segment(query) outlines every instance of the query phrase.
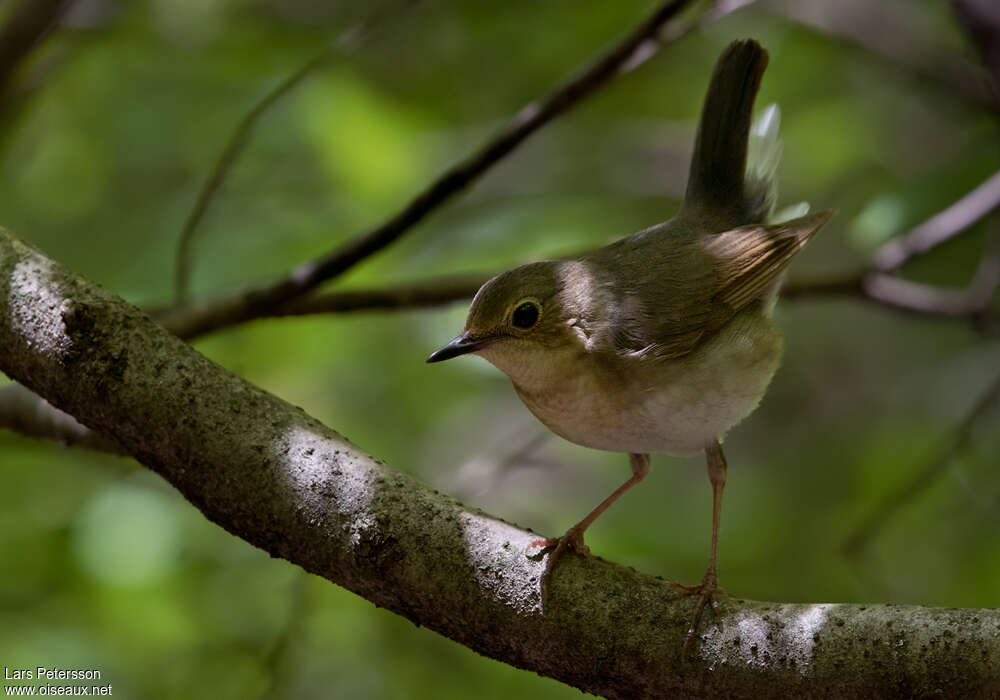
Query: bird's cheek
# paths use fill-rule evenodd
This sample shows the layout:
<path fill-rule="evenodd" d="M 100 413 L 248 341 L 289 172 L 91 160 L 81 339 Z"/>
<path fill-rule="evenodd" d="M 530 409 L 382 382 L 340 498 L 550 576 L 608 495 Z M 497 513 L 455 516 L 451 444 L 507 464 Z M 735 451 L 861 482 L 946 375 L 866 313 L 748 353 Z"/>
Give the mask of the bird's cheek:
<path fill-rule="evenodd" d="M 496 343 L 482 347 L 473 353 L 502 369 L 501 365 L 503 354 L 497 347 Z"/>
<path fill-rule="evenodd" d="M 502 371 L 512 379 L 516 381 L 524 371 L 527 360 L 523 353 L 517 352 L 517 348 L 513 348 L 502 342 L 496 342 L 479 349 L 475 353 L 489 362 Z"/>

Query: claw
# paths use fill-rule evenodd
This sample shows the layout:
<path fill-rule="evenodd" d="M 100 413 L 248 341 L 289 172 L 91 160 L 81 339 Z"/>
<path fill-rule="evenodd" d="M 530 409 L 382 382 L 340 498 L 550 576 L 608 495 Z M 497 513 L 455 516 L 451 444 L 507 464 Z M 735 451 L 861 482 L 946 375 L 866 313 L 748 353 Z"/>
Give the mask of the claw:
<path fill-rule="evenodd" d="M 682 590 L 689 595 L 698 595 L 698 600 L 696 604 L 692 622 L 687 631 L 683 651 L 687 653 L 698 631 L 704 611 L 707 606 L 714 616 L 718 607 L 717 594 L 724 594 L 723 590 L 718 587 L 717 571 L 711 567 L 705 574 L 701 583 L 690 586 L 673 582 L 673 586 Z"/>
<path fill-rule="evenodd" d="M 540 548 L 539 553 L 552 549 L 546 560 L 545 567 L 541 580 L 541 588 L 543 599 L 547 591 L 555 566 L 568 549 L 585 556 L 590 556 L 589 547 L 583 542 L 583 530 L 573 527 L 561 537 L 535 540 L 527 546 L 528 556 L 535 556 L 530 551 L 536 547 Z"/>

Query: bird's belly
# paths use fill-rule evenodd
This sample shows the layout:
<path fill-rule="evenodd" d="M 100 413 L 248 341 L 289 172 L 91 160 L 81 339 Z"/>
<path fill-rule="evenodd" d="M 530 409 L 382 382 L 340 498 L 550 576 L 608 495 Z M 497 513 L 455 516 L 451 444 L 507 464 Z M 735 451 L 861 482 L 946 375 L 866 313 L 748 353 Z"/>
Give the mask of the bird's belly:
<path fill-rule="evenodd" d="M 609 398 L 609 391 L 614 389 L 597 378 L 580 373 L 533 392 L 526 390 L 515 383 L 515 389 L 524 403 L 540 421 L 556 434 L 574 443 L 588 447 L 613 451 L 633 452 L 650 451 L 631 447 L 643 442 L 646 437 L 638 423 L 629 419 L 629 408 Z"/>
<path fill-rule="evenodd" d="M 697 453 L 711 440 L 717 439 L 756 408 L 777 368 L 781 352 L 781 336 L 765 318 L 761 327 L 754 318 L 748 330 L 742 323 L 724 330 L 688 356 L 664 363 L 636 361 L 635 365 L 613 372 L 582 366 L 580 370 L 532 391 L 515 384 L 518 394 L 531 411 L 552 431 L 571 442 L 596 449 L 636 453 L 657 452 L 680 455 Z"/>
<path fill-rule="evenodd" d="M 739 418 L 731 419 L 730 412 L 748 414 L 760 397 L 745 402 L 734 411 L 718 411 L 719 401 L 707 401 L 705 395 L 685 382 L 647 388 L 636 395 L 634 401 L 618 401 L 613 399 L 616 387 L 611 386 L 593 391 L 586 380 L 537 396 L 527 396 L 522 390 L 518 392 L 524 402 L 539 420 L 555 433 L 576 444 L 602 450 L 637 453 L 660 452 L 678 455 L 692 454 L 701 450 L 708 442 L 724 433 Z"/>

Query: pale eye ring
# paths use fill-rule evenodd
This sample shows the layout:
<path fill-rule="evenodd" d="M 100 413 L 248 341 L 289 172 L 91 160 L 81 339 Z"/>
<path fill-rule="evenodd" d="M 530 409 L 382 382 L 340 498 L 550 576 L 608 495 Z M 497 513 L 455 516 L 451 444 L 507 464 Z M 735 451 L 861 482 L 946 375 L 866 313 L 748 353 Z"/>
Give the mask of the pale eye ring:
<path fill-rule="evenodd" d="M 526 330 L 532 328 L 538 321 L 542 311 L 536 302 L 529 300 L 525 300 L 516 306 L 511 315 L 511 321 L 512 325 L 519 329 Z"/>

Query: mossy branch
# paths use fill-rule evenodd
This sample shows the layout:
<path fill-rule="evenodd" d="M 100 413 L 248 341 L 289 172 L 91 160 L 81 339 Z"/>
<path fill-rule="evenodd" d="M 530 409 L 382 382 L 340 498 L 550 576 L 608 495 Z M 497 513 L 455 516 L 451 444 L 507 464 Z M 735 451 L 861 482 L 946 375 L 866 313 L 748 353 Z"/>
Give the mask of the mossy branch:
<path fill-rule="evenodd" d="M 59 266 L 0 229 L 0 369 L 95 431 L 107 435 L 141 463 L 159 473 L 210 519 L 235 535 L 485 655 L 607 697 L 806 697 L 908 696 L 987 697 L 1000 691 L 1000 612 L 882 605 L 782 604 L 724 599 L 716 619 L 703 629 L 690 658 L 682 652 L 692 601 L 667 582 L 597 558 L 570 557 L 562 564 L 544 603 L 538 594 L 543 562 L 524 555 L 533 534 L 467 507 L 386 466 L 302 411 L 219 367 L 128 303 Z"/>

